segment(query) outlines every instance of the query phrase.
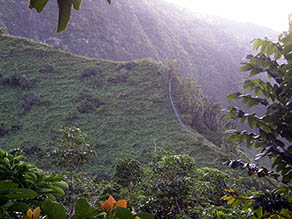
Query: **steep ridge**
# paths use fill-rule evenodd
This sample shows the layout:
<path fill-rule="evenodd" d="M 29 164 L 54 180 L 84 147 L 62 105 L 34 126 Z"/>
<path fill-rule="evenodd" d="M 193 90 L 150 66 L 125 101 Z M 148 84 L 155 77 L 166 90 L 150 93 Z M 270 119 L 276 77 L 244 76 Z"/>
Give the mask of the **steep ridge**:
<path fill-rule="evenodd" d="M 197 136 L 193 136 L 181 129 L 172 110 L 168 94 L 168 75 L 163 64 L 146 60 L 131 62 L 116 62 L 91 59 L 80 57 L 26 39 L 0 35 L 0 42 L 0 142 L 1 147 L 8 150 L 18 146 L 23 149 L 30 159 L 35 161 L 40 166 L 46 168 L 52 167 L 46 153 L 58 145 L 60 134 L 57 130 L 61 128 L 77 126 L 88 134 L 88 142 L 95 146 L 97 155 L 86 168 L 87 171 L 101 177 L 105 177 L 111 174 L 111 167 L 117 157 L 122 157 L 130 154 L 144 162 L 148 160 L 149 154 L 154 152 L 153 145 L 188 153 L 194 157 L 198 166 L 217 166 L 216 160 L 223 156 L 219 148 L 194 130 Z"/>
<path fill-rule="evenodd" d="M 183 122 L 178 112 L 178 111 L 175 106 L 172 96 L 172 91 L 171 80 L 168 81 L 169 87 L 169 97 L 172 108 L 176 116 L 177 120 L 179 123 L 182 129 L 184 130 L 190 134 L 195 137 L 198 137 L 195 133 L 188 128 L 186 126 Z"/>
<path fill-rule="evenodd" d="M 70 51 L 75 54 L 102 59 L 106 59 L 118 61 L 127 61 L 146 58 L 156 60 L 177 59 L 180 74 L 197 80 L 206 94 L 218 101 L 225 102 L 225 96 L 238 88 L 238 83 L 246 76 L 238 73 L 240 59 L 249 52 L 249 41 L 262 35 L 264 31 L 258 26 L 234 23 L 217 18 L 201 18 L 186 11 L 173 6 L 163 1 L 151 0 L 125 0 L 113 1 L 110 7 L 106 1 L 87 0 L 83 2 L 80 13 L 74 12 L 68 28 L 64 33 L 54 34 L 57 16 L 57 9 L 54 1 L 50 1 L 42 14 L 37 14 L 27 8 L 27 1 L 12 1 L 0 0 L 2 6 L 0 10 L 0 24 L 6 28 L 8 33 L 52 44 L 59 48 Z M 246 31 L 248 26 L 256 30 L 251 32 Z"/>

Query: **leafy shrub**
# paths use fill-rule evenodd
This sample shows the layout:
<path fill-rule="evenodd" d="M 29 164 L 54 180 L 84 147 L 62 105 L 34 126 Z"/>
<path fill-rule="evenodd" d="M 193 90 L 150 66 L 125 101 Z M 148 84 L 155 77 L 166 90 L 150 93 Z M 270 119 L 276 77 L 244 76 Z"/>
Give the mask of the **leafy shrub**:
<path fill-rule="evenodd" d="M 221 144 L 224 139 L 224 131 L 233 125 L 229 121 L 225 119 L 226 114 L 222 112 L 222 107 L 218 104 L 214 103 L 206 97 L 203 93 L 201 88 L 192 80 L 188 79 L 184 79 L 177 75 L 173 75 L 175 76 L 171 76 L 172 93 L 175 104 L 179 112 L 184 123 L 188 125 L 199 132 L 207 136 L 207 138 L 216 144 Z"/>
<path fill-rule="evenodd" d="M 9 130 L 6 126 L 8 126 L 4 123 L 0 123 L 0 137 L 4 136 L 8 134 Z"/>
<path fill-rule="evenodd" d="M 101 71 L 97 66 L 94 66 L 86 68 L 83 72 L 79 73 L 78 77 L 81 78 L 85 78 L 94 77 L 98 76 L 101 72 Z"/>
<path fill-rule="evenodd" d="M 35 105 L 39 103 L 39 97 L 35 94 L 30 92 L 23 94 L 20 100 L 20 104 L 18 109 L 18 113 L 21 114 L 21 115 L 26 113 L 30 111 L 34 104 Z"/>
<path fill-rule="evenodd" d="M 265 157 L 271 158 L 273 171 L 265 167 L 259 167 L 255 164 L 244 162 L 240 160 L 235 160 L 227 161 L 227 164 L 233 168 L 242 168 L 248 170 L 249 175 L 256 175 L 261 178 L 268 177 L 278 180 L 280 184 L 275 185 L 276 189 L 271 191 L 263 189 L 260 193 L 249 196 L 233 190 L 226 190 L 227 194 L 221 198 L 234 207 L 239 203 L 245 203 L 243 209 L 249 212 L 249 217 L 254 218 L 291 218 L 292 206 L 292 191 L 291 187 L 292 173 L 292 119 L 292 104 L 291 100 L 292 92 L 291 67 L 292 37 L 292 32 L 280 34 L 278 42 L 274 43 L 266 38 L 262 39 L 256 39 L 253 44 L 254 49 L 259 51 L 256 55 L 248 54 L 242 64 L 241 71 L 250 71 L 249 78 L 244 81 L 241 92 L 236 92 L 227 96 L 228 100 L 239 100 L 243 105 L 247 105 L 249 109 L 257 105 L 264 107 L 267 111 L 262 115 L 257 115 L 257 113 L 246 113 L 245 111 L 234 106 L 229 107 L 229 113 L 228 117 L 248 124 L 251 130 L 230 130 L 230 140 L 239 144 L 243 142 L 249 147 L 261 148 L 261 153 L 256 155 L 256 160 Z M 267 80 L 257 77 L 260 73 L 264 73 L 272 80 Z"/>
<path fill-rule="evenodd" d="M 81 113 L 88 113 L 95 112 L 97 108 L 104 104 L 104 102 L 101 97 L 91 92 L 87 89 L 82 89 L 78 98 L 76 98 L 76 102 L 78 103 L 77 110 Z"/>
<path fill-rule="evenodd" d="M 23 89 L 27 90 L 31 88 L 33 83 L 27 78 L 25 74 L 20 75 L 19 73 L 16 73 L 11 76 L 6 78 L 3 78 L 1 81 L 2 86 L 7 86 L 15 88 L 15 87 L 19 87 Z"/>
<path fill-rule="evenodd" d="M 63 189 L 67 189 L 68 185 L 63 181 L 62 182 L 63 177 L 56 175 L 49 175 L 31 164 L 24 162 L 24 157 L 16 151 L 15 155 L 7 153 L 0 149 L 0 218 L 17 218 L 20 212 L 26 213 L 30 206 L 41 206 L 45 213 L 46 211 L 46 206 L 50 206 L 53 204 L 59 207 L 63 212 L 64 208 L 63 206 L 50 200 L 55 200 L 55 195 L 63 195 L 65 194 Z"/>

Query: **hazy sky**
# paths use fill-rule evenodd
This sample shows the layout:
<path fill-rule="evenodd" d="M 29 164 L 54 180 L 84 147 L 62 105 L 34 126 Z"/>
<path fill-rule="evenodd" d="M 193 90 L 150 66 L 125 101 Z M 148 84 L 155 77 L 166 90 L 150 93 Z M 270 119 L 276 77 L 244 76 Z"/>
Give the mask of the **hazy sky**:
<path fill-rule="evenodd" d="M 269 27 L 280 32 L 288 30 L 288 14 L 292 12 L 292 0 L 164 0 L 175 3 L 183 7 L 202 13 L 213 15 L 219 15 L 219 16 L 241 21 L 248 21 L 265 26 Z"/>

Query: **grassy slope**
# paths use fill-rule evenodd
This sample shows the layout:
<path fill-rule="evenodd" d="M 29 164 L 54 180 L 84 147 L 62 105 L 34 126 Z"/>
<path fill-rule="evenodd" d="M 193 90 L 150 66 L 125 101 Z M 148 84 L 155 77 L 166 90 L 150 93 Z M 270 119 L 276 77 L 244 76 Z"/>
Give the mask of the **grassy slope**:
<path fill-rule="evenodd" d="M 42 41 L 48 40 L 52 37 L 58 39 L 60 48 L 69 49 L 72 53 L 89 57 L 119 61 L 125 61 L 148 58 L 155 60 L 177 59 L 180 74 L 194 79 L 202 86 L 204 93 L 213 99 L 226 105 L 226 96 L 239 89 L 238 85 L 247 75 L 239 72 L 241 59 L 250 51 L 250 41 L 260 36 L 267 31 L 265 28 L 237 23 L 231 23 L 223 19 L 215 18 L 203 18 L 192 13 L 178 8 L 162 0 L 137 0 L 133 1 L 125 0 L 112 1 L 111 7 L 105 0 L 93 1 L 83 1 L 80 12 L 73 11 L 67 30 L 59 34 L 55 34 L 57 19 L 57 8 L 56 1 L 49 1 L 44 11 L 39 14 L 29 9 L 26 0 L 12 1 L 0 0 L 0 25 L 5 26 L 10 34 Z"/>
<path fill-rule="evenodd" d="M 9 132 L 6 136 L 0 137 L 1 148 L 9 149 L 18 146 L 32 153 L 31 158 L 37 160 L 42 167 L 51 167 L 44 154 L 47 149 L 56 146 L 56 140 L 60 134 L 56 131 L 63 127 L 79 127 L 88 134 L 88 142 L 96 146 L 97 156 L 91 162 L 87 169 L 92 172 L 102 175 L 107 174 L 116 158 L 131 154 L 143 161 L 147 161 L 148 153 L 154 151 L 154 140 L 158 146 L 175 149 L 180 152 L 184 151 L 193 155 L 199 166 L 216 166 L 215 160 L 219 157 L 218 148 L 197 133 L 198 138 L 191 136 L 182 130 L 177 122 L 170 105 L 167 86 L 167 76 L 161 64 L 144 60 L 127 63 L 123 63 L 83 58 L 43 45 L 21 38 L 5 36 L 0 36 L 0 73 L 3 81 L 17 72 L 21 78 L 24 73 L 31 86 L 28 90 L 24 88 L 0 85 L 0 121 Z M 88 77 L 80 77 L 81 73 L 98 70 L 97 69 L 101 71 L 94 76 Z M 31 107 L 25 107 L 28 97 L 38 97 Z M 80 113 L 77 109 L 83 108 L 85 104 L 93 109 L 87 113 Z M 104 104 L 100 106 L 95 106 L 91 99 L 102 100 Z M 53 66 L 53 71 L 41 72 L 48 65 Z M 13 126 L 19 126 L 20 130 L 12 132 Z M 41 152 L 33 153 L 37 147 L 41 147 Z"/>

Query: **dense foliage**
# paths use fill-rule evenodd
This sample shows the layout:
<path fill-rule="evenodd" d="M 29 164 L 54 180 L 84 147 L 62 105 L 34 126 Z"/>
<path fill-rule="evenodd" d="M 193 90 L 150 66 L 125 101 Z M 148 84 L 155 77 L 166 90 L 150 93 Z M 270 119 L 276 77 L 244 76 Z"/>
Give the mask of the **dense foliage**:
<path fill-rule="evenodd" d="M 238 92 L 229 96 L 229 100 L 240 100 L 250 108 L 256 105 L 262 105 L 266 110 L 265 114 L 248 113 L 236 107 L 229 107 L 229 118 L 248 122 L 251 131 L 230 131 L 233 141 L 263 149 L 257 158 L 268 156 L 272 160 L 273 166 L 278 174 L 263 167 L 239 160 L 232 160 L 227 163 L 234 168 L 240 167 L 248 169 L 250 175 L 256 174 L 260 177 L 271 177 L 286 185 L 281 187 L 272 180 L 268 181 L 277 189 L 271 191 L 257 192 L 239 183 L 240 176 L 233 177 L 232 173 L 224 173 L 217 169 L 197 167 L 196 160 L 208 162 L 222 156 L 222 151 L 203 137 L 204 135 L 218 145 L 223 143 L 223 130 L 230 125 L 225 119 L 220 106 L 211 102 L 202 93 L 200 88 L 191 80 L 183 80 L 177 76 L 173 79 L 176 101 L 184 122 L 195 130 L 192 136 L 180 130 L 167 101 L 167 85 L 170 75 L 167 66 L 147 61 L 120 63 L 80 59 L 69 54 L 61 55 L 56 50 L 20 39 L 9 38 L 1 30 L 1 38 L 8 41 L 0 44 L 6 49 L 0 53 L 6 60 L 0 63 L 5 67 L 5 72 L 1 71 L 1 89 L 6 90 L 4 97 L 14 100 L 14 110 L 10 111 L 8 105 L 1 105 L 5 120 L 0 122 L 0 138 L 10 140 L 24 129 L 20 126 L 28 123 L 27 117 L 37 121 L 37 130 L 50 131 L 51 136 L 41 135 L 51 141 L 56 139 L 56 126 L 66 124 L 82 126 L 92 131 L 99 142 L 95 142 L 93 147 L 85 143 L 86 135 L 78 128 L 64 128 L 60 146 L 50 155 L 56 158 L 58 167 L 67 168 L 71 174 L 63 177 L 47 174 L 24 161 L 24 157 L 0 150 L 0 217 L 10 217 L 62 219 L 67 217 L 76 218 L 129 218 L 133 219 L 164 218 L 236 218 L 244 217 L 261 218 L 291 218 L 291 180 L 292 176 L 291 161 L 291 129 L 291 86 L 292 34 L 283 34 L 276 44 L 268 40 L 257 39 L 254 43 L 254 49 L 260 48 L 260 53 L 247 56 L 241 71 L 251 71 L 250 77 L 265 71 L 271 80 L 265 81 L 261 78 L 248 79 L 244 82 L 243 89 L 253 91 L 255 95 Z M 114 159 L 121 156 L 123 151 L 128 157 L 130 149 L 138 147 L 141 161 L 150 161 L 149 165 L 142 166 L 136 159 L 117 159 L 115 166 L 115 174 L 108 174 L 92 179 L 89 174 L 82 176 L 80 171 L 82 166 L 91 161 L 90 157 L 96 149 L 102 161 L 94 164 L 99 167 L 98 174 L 104 173 L 104 167 L 113 164 Z M 71 8 L 79 9 L 82 0 L 57 0 L 59 9 L 58 32 L 64 30 L 70 18 Z M 42 121 L 37 120 L 38 112 L 37 107 L 45 106 L 47 110 L 57 108 L 57 98 L 66 103 L 54 111 L 58 117 L 53 123 L 51 116 Z M 176 149 L 187 149 L 196 159 L 188 155 L 165 151 L 157 152 L 157 136 L 162 146 L 174 145 Z M 28 146 L 27 154 L 35 154 L 37 159 L 45 154 L 44 149 L 33 145 L 28 141 L 23 145 Z M 40 11 L 46 6 L 47 0 L 30 0 L 30 7 Z M 57 82 L 57 89 L 42 93 L 45 88 L 44 81 L 49 81 L 51 85 Z M 56 194 L 65 195 L 64 188 L 68 189 L 68 184 L 60 180 L 66 180 L 71 186 L 66 198 L 55 198 Z M 208 50 L 208 56 L 220 57 L 222 50 Z M 123 199 L 118 201 L 113 198 L 113 193 L 119 197 L 127 197 L 131 208 L 127 210 L 127 201 Z M 156 34 L 147 34 L 155 45 L 160 41 Z M 232 69 L 225 66 L 223 58 L 217 65 L 228 71 Z M 198 70 L 206 66 L 204 62 L 198 62 L 194 69 Z M 67 96 L 62 95 L 62 84 L 70 91 Z M 39 63 L 31 65 L 28 59 L 41 59 Z M 30 57 L 23 61 L 19 50 Z M 22 64 L 18 66 L 14 59 L 19 56 Z M 155 58 L 165 57 L 155 50 Z M 143 128 L 138 131 L 137 126 L 138 119 Z M 60 57 L 66 63 L 56 64 Z M 236 186 L 236 190 L 225 189 L 225 196 L 223 189 Z M 99 182 L 102 177 L 112 180 Z M 43 100 L 43 96 L 49 96 L 53 99 Z M 154 150 L 152 160 L 148 153 Z M 94 121 L 94 128 L 90 127 L 90 121 Z M 103 118 L 98 123 L 96 115 Z M 139 105 L 145 114 L 140 114 Z M 18 137 L 14 142 L 21 144 Z M 198 79 L 204 73 L 197 73 Z M 77 75 L 72 76 L 72 71 L 76 71 Z M 155 117 L 160 119 L 155 125 Z M 233 205 L 234 210 L 226 205 Z M 141 211 L 149 213 L 136 214 Z M 190 56 L 187 62 L 195 57 Z M 39 145 L 39 134 L 36 138 Z M 62 108 L 66 108 L 65 116 Z M 120 149 L 119 153 L 112 153 Z M 97 170 L 92 168 L 96 175 Z M 124 140 L 122 147 L 120 141 Z M 251 186 L 258 187 L 256 183 Z M 210 79 L 210 75 L 204 78 Z"/>
<path fill-rule="evenodd" d="M 250 175 L 256 174 L 260 177 L 269 177 L 277 180 L 285 185 L 277 185 L 275 190 L 271 191 L 263 191 L 255 196 L 247 197 L 232 190 L 228 190 L 228 194 L 223 199 L 228 200 L 229 204 L 239 200 L 246 202 L 246 208 L 251 210 L 249 215 L 253 218 L 291 218 L 292 206 L 292 189 L 291 185 L 292 177 L 292 106 L 292 79 L 291 74 L 292 46 L 292 32 L 280 34 L 278 42 L 272 42 L 266 38 L 262 39 L 256 39 L 253 44 L 254 49 L 259 51 L 256 55 L 248 54 L 242 64 L 241 71 L 250 71 L 250 78 L 244 81 L 243 86 L 243 91 L 234 93 L 227 97 L 231 100 L 240 100 L 242 104 L 251 108 L 256 105 L 262 105 L 265 109 L 264 113 L 260 115 L 254 112 L 250 113 L 233 106 L 229 106 L 229 118 L 248 123 L 250 130 L 242 130 L 244 131 L 232 130 L 228 131 L 231 135 L 230 139 L 239 144 L 243 142 L 249 147 L 252 146 L 261 150 L 256 159 L 267 157 L 271 160 L 273 169 L 265 167 L 258 167 L 254 164 L 244 162 L 240 160 L 232 160 L 228 163 L 231 167 L 235 168 L 239 167 L 248 169 Z M 263 77 L 255 77 L 261 74 L 266 74 L 266 79 Z M 250 93 L 246 93 L 249 89 Z"/>
<path fill-rule="evenodd" d="M 184 79 L 176 75 L 171 79 L 174 100 L 183 121 L 185 125 L 189 126 L 193 129 L 204 135 L 211 141 L 218 145 L 222 144 L 224 140 L 225 132 L 228 128 L 232 127 L 232 124 L 225 118 L 226 114 L 224 113 L 221 105 L 212 101 L 204 95 L 202 89 L 198 86 L 196 82 L 190 79 Z"/>
<path fill-rule="evenodd" d="M 217 166 L 215 160 L 223 156 L 217 146 L 206 139 L 204 133 L 200 134 L 194 129 L 195 137 L 182 130 L 175 117 L 169 99 L 168 81 L 169 77 L 164 64 L 144 60 L 126 63 L 82 58 L 25 39 L 8 36 L 4 34 L 0 38 L 0 67 L 0 142 L 5 150 L 15 147 L 20 147 L 28 157 L 42 168 L 51 168 L 52 166 L 46 156 L 47 152 L 62 144 L 57 140 L 61 137 L 58 130 L 67 127 L 77 127 L 89 135 L 85 143 L 91 145 L 90 149 L 96 151 L 96 157 L 83 166 L 86 171 L 100 178 L 106 179 L 113 174 L 113 168 L 116 158 L 123 158 L 130 154 L 142 162 L 147 162 L 150 158 L 149 154 L 155 150 L 155 145 L 191 154 L 196 161 L 198 166 Z M 182 93 L 177 93 L 176 97 L 181 99 Z"/>
<path fill-rule="evenodd" d="M 131 218 L 152 219 L 153 215 L 145 213 L 139 214 L 133 213 L 128 209 L 126 200 L 122 200 L 116 201 L 111 195 L 106 202 L 100 202 L 101 210 L 91 206 L 86 199 L 80 199 L 75 202 L 73 214 L 66 215 L 65 206 L 56 201 L 55 195 L 65 195 L 64 189 L 68 189 L 68 184 L 62 181 L 63 177 L 46 173 L 31 164 L 24 161 L 24 157 L 20 154 L 19 150 L 15 150 L 11 154 L 1 150 L 0 151 L 0 218 L 14 218 L 37 219 L 41 218 L 56 219 L 64 219 L 69 217 L 73 219 L 82 218 L 89 218 L 87 219 L 99 218 L 116 219 Z M 34 210 L 30 209 L 34 206 Z"/>
<path fill-rule="evenodd" d="M 18 150 L 11 153 L 8 153 L 0 149 L 0 218 L 17 218 L 24 214 L 33 206 L 41 206 L 44 213 L 52 215 L 52 218 L 65 218 L 60 215 L 65 216 L 65 208 L 60 204 L 55 201 L 57 195 L 65 195 L 64 189 L 68 189 L 68 185 L 63 180 L 62 176 L 48 174 L 29 163 L 24 162 L 24 156 L 18 154 Z M 51 207 L 55 208 L 55 212 L 49 212 Z"/>

